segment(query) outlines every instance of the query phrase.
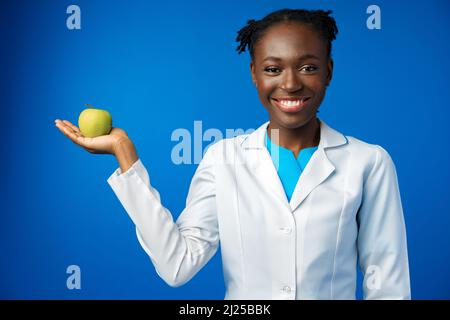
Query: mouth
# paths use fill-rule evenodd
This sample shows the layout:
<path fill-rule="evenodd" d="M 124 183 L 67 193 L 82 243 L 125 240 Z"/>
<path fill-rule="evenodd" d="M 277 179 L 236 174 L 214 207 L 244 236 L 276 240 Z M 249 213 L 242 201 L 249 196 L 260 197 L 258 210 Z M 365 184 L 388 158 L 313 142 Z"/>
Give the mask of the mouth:
<path fill-rule="evenodd" d="M 308 102 L 311 98 L 312 97 L 308 97 L 304 96 L 305 97 L 291 97 L 275 98 L 271 98 L 275 105 L 284 112 L 291 113 L 297 112 L 304 108 L 308 103 Z"/>

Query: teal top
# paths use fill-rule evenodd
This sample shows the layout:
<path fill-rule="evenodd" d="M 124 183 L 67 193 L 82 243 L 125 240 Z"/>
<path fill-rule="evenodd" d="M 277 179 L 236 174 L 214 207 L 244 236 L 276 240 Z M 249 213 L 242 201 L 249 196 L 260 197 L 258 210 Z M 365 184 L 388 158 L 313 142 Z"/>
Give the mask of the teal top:
<path fill-rule="evenodd" d="M 276 168 L 288 200 L 290 201 L 296 185 L 303 171 L 314 153 L 318 148 L 317 146 L 302 149 L 296 159 L 294 153 L 290 150 L 272 143 L 266 131 L 266 136 L 265 143 L 274 164 Z M 276 158 L 276 147 L 278 147 L 279 161 Z"/>

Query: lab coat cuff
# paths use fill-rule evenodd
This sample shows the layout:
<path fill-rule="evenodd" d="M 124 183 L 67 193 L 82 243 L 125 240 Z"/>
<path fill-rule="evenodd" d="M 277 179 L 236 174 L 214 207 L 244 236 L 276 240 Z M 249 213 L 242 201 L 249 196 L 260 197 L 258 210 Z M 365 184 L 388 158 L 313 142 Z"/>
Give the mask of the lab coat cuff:
<path fill-rule="evenodd" d="M 115 179 L 116 179 L 120 177 L 123 178 L 127 178 L 133 174 L 134 173 L 136 173 L 141 177 L 145 176 L 146 170 L 142 163 L 140 159 L 136 160 L 132 165 L 126 172 L 122 173 L 122 171 L 120 167 L 115 170 L 110 176 L 107 180 L 110 185 Z"/>

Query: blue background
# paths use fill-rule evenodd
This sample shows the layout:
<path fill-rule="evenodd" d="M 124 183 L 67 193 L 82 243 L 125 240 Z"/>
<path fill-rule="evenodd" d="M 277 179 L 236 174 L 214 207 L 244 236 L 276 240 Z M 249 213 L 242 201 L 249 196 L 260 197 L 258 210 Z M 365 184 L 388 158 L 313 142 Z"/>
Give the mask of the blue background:
<path fill-rule="evenodd" d="M 333 79 L 321 108 L 320 117 L 342 133 L 385 147 L 396 163 L 407 228 L 412 294 L 415 299 L 450 299 L 450 207 L 449 203 L 450 155 L 448 146 L 449 90 L 449 1 L 279 1 L 106 1 L 18 1 L 2 2 L 1 13 L 1 148 L 0 281 L 0 299 L 223 299 L 224 289 L 220 253 L 189 283 L 179 288 L 170 288 L 157 275 L 149 259 L 136 241 L 134 226 L 106 181 L 118 165 L 111 155 L 93 155 L 76 146 L 60 133 L 54 125 L 54 118 L 67 119 L 75 123 L 85 102 L 112 112 L 114 125 L 125 129 L 132 138 L 156 188 L 161 192 L 163 204 L 177 217 L 184 207 L 186 195 L 196 165 L 176 165 L 171 162 L 171 151 L 175 144 L 170 138 L 176 128 L 185 128 L 193 132 L 194 120 L 203 120 L 203 129 L 256 128 L 269 118 L 250 79 L 248 54 L 236 55 L 235 33 L 251 18 L 259 19 L 271 11 L 282 8 L 332 9 L 340 31 L 333 47 L 335 66 Z M 71 4 L 80 5 L 82 30 L 66 29 L 66 8 Z M 381 6 L 382 30 L 368 30 L 366 9 L 371 3 Z M 71 263 L 81 267 L 81 290 L 68 290 L 66 269 Z"/>

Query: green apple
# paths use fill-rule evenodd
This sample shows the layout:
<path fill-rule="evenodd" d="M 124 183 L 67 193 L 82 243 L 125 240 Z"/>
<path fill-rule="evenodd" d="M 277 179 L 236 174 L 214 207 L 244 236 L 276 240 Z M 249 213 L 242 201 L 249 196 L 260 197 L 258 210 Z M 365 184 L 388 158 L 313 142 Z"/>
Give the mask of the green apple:
<path fill-rule="evenodd" d="M 112 119 L 111 115 L 108 111 L 99 109 L 91 108 L 87 108 L 81 112 L 79 116 L 78 121 L 79 128 L 82 134 L 86 137 L 95 137 L 103 135 L 107 135 L 111 131 L 112 125 Z"/>

